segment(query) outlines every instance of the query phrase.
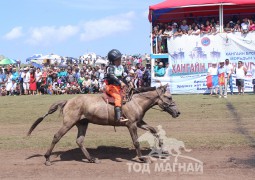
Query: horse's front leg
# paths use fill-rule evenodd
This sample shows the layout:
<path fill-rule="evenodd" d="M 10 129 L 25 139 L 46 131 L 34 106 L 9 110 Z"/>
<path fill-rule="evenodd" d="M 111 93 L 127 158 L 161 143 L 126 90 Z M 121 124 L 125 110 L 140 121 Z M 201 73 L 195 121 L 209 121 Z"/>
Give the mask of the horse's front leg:
<path fill-rule="evenodd" d="M 149 125 L 145 122 L 142 120 L 137 122 L 137 127 L 150 132 L 150 134 L 151 132 L 153 136 L 157 138 L 158 142 L 158 146 L 161 147 L 163 146 L 163 140 L 161 139 L 160 138 L 155 128 Z"/>
<path fill-rule="evenodd" d="M 135 146 L 137 155 L 139 159 L 140 160 L 144 162 L 149 163 L 150 161 L 150 159 L 146 157 L 143 157 L 141 152 L 140 145 L 138 141 L 137 128 L 137 127 L 136 123 L 131 123 L 133 124 L 130 124 L 127 126 L 131 136 L 134 146 Z"/>

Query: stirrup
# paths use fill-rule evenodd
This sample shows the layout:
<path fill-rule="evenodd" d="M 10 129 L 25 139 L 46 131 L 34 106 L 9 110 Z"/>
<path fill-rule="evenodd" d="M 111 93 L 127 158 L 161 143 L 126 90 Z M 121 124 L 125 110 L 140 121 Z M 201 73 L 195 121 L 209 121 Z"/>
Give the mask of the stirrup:
<path fill-rule="evenodd" d="M 129 120 L 123 117 L 120 117 L 119 122 L 125 122 Z"/>

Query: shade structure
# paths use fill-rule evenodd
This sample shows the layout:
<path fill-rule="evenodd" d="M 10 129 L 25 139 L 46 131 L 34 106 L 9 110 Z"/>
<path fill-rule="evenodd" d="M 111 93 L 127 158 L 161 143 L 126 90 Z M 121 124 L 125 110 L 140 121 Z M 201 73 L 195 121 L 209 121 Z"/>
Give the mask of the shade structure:
<path fill-rule="evenodd" d="M 217 16 L 219 13 L 219 6 L 224 6 L 224 15 L 233 14 L 254 14 L 255 2 L 254 0 L 167 0 L 163 2 L 149 7 L 150 12 L 149 13 L 149 20 L 153 22 L 169 22 L 170 19 L 187 18 L 191 17 L 208 16 Z"/>
<path fill-rule="evenodd" d="M 4 65 L 15 64 L 17 63 L 15 60 L 7 58 L 4 58 L 6 59 L 2 59 L 0 62 L 0 65 Z"/>
<path fill-rule="evenodd" d="M 35 60 L 41 57 L 43 55 L 41 54 L 36 54 L 32 56 L 27 58 L 26 61 L 27 62 L 32 62 L 30 61 Z"/>

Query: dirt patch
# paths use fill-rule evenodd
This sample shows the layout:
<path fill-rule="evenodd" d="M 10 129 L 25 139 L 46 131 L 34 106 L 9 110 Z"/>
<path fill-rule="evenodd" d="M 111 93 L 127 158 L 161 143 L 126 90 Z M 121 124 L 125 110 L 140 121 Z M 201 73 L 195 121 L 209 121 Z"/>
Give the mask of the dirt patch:
<path fill-rule="evenodd" d="M 195 173 L 175 172 L 165 171 L 155 172 L 155 168 L 153 168 L 158 161 L 154 162 L 150 165 L 150 173 L 146 172 L 135 172 L 132 166 L 129 171 L 129 164 L 138 163 L 135 159 L 135 153 L 134 149 L 115 147 L 99 147 L 96 149 L 88 149 L 91 154 L 100 159 L 100 164 L 92 164 L 87 162 L 79 148 L 74 149 L 55 151 L 51 157 L 53 165 L 48 167 L 44 165 L 44 151 L 40 150 L 33 150 L 9 151 L 5 150 L 0 152 L 1 159 L 0 174 L 0 179 L 81 179 L 130 179 L 130 177 L 142 179 L 147 177 L 150 179 L 176 177 L 194 179 L 216 179 L 253 179 L 255 172 L 255 149 L 251 148 L 235 148 L 220 150 L 194 149 L 188 153 L 189 156 L 198 159 L 203 162 L 203 173 Z M 143 150 L 143 154 L 148 154 L 149 150 Z M 141 163 L 138 164 L 135 170 L 138 170 Z"/>

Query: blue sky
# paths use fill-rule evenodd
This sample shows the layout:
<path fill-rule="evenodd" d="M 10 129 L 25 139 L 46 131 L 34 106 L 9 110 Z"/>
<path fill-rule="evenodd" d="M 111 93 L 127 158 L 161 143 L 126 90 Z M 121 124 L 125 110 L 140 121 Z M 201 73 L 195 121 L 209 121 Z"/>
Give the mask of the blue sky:
<path fill-rule="evenodd" d="M 150 25 L 148 18 L 148 13 L 149 5 L 153 5 L 162 2 L 163 0 L 96 0 L 2 0 L 0 3 L 1 8 L 0 15 L 0 23 L 1 21 L 0 34 L 1 41 L 0 46 L 0 54 L 10 58 L 22 60 L 24 62 L 26 58 L 35 54 L 42 54 L 44 55 L 52 53 L 58 54 L 62 56 L 68 56 L 77 57 L 88 52 L 94 52 L 100 55 L 105 56 L 110 49 L 115 48 L 120 50 L 123 54 L 150 53 L 149 41 Z"/>

